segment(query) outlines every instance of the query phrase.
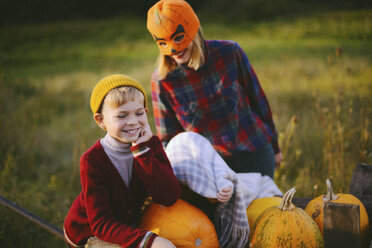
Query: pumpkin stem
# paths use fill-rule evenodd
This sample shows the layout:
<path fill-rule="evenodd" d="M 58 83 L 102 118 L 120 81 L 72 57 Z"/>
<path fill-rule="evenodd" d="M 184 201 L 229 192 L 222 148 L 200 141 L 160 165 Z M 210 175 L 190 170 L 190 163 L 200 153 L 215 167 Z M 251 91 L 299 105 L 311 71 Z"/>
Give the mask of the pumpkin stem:
<path fill-rule="evenodd" d="M 338 196 L 337 195 L 333 193 L 333 188 L 330 180 L 327 177 L 326 182 L 327 188 L 327 192 L 325 196 L 324 195 L 323 200 L 328 202 L 329 201 L 330 201 L 338 199 Z"/>
<path fill-rule="evenodd" d="M 287 191 L 284 195 L 281 204 L 277 207 L 283 211 L 290 211 L 294 209 L 295 207 L 296 206 L 292 204 L 292 200 L 294 195 L 296 192 L 295 187 Z"/>

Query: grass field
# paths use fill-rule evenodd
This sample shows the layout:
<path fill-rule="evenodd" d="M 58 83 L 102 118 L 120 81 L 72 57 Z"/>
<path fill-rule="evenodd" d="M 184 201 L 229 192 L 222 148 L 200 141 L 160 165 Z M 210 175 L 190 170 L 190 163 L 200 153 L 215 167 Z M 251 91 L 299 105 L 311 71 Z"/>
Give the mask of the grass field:
<path fill-rule="evenodd" d="M 70 205 L 80 189 L 78 164 L 80 155 L 103 134 L 93 121 L 89 106 L 89 99 L 92 86 L 102 77 L 112 73 L 124 73 L 142 81 L 150 98 L 149 80 L 158 52 L 156 47 L 145 27 L 145 22 L 137 17 L 102 19 L 0 27 L 0 118 L 2 125 L 0 148 L 0 194 L 50 222 L 60 228 Z M 331 178 L 336 192 L 348 192 L 352 172 L 357 163 L 372 163 L 372 10 L 354 11 L 332 11 L 301 17 L 285 17 L 275 20 L 233 24 L 201 19 L 206 39 L 227 39 L 237 41 L 246 52 L 258 76 L 270 102 L 280 137 L 280 142 L 285 160 L 283 166 L 276 172 L 275 181 L 283 192 L 292 187 L 297 187 L 296 197 L 315 197 L 325 192 L 325 178 Z M 0 206 L 0 244 L 7 244 L 3 247 L 64 247 L 64 242 Z M 153 117 L 150 110 L 150 119 L 154 133 Z"/>

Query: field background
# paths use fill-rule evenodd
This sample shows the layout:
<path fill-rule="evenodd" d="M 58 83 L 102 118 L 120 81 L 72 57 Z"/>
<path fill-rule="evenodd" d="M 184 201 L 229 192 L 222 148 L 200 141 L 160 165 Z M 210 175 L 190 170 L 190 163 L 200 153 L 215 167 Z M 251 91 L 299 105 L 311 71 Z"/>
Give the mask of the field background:
<path fill-rule="evenodd" d="M 0 3 L 0 7 L 9 8 L 0 19 L 0 119 L 1 123 L 0 140 L 0 194 L 60 228 L 67 211 L 80 189 L 78 164 L 80 155 L 104 134 L 93 121 L 89 106 L 89 99 L 92 88 L 102 77 L 114 73 L 124 73 L 130 75 L 143 83 L 150 99 L 150 75 L 153 70 L 158 51 L 145 26 L 145 11 L 154 1 L 135 5 L 116 4 L 112 0 L 101 6 L 98 1 L 77 1 L 77 7 L 62 0 L 53 2 L 37 0 L 33 6 L 28 2 L 21 8 L 13 2 Z M 237 0 L 235 5 L 221 1 L 190 1 L 198 11 L 206 39 L 227 39 L 237 41 L 244 49 L 257 74 L 270 102 L 276 124 L 285 161 L 280 169 L 276 171 L 275 181 L 283 192 L 292 187 L 297 187 L 296 197 L 314 197 L 325 193 L 325 179 L 330 177 L 336 192 L 348 192 L 352 173 L 357 163 L 372 164 L 372 5 L 366 1 L 320 1 L 268 0 L 263 4 L 257 0 Z M 0 205 L 0 247 L 65 247 L 64 242 Z M 149 118 L 154 132 L 153 117 L 150 105 Z"/>

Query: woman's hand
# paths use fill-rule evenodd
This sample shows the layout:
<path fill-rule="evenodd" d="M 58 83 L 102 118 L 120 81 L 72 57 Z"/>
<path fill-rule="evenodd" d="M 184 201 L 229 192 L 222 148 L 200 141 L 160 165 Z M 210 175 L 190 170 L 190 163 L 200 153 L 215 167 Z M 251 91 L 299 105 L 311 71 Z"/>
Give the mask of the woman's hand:
<path fill-rule="evenodd" d="M 173 245 L 173 243 L 166 239 L 159 236 L 157 236 L 154 240 L 152 245 L 151 248 L 175 248 L 177 247 Z"/>
<path fill-rule="evenodd" d="M 146 142 L 151 139 L 151 138 L 153 135 L 150 127 L 148 123 L 146 123 L 140 132 L 139 138 L 134 142 L 132 144 L 133 146 L 141 143 Z"/>
<path fill-rule="evenodd" d="M 229 201 L 233 193 L 233 189 L 230 185 L 229 187 L 222 189 L 222 191 L 218 192 L 217 196 L 217 200 L 221 202 L 225 202 Z"/>
<path fill-rule="evenodd" d="M 283 160 L 283 156 L 281 152 L 280 152 L 276 154 L 275 155 L 275 165 L 277 169 L 279 168 L 281 163 Z"/>

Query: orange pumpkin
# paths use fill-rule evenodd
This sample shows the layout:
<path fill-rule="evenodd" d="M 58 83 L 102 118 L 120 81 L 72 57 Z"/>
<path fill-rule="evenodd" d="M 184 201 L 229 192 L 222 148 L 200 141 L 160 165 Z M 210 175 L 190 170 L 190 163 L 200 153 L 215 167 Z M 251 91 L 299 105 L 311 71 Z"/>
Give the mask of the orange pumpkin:
<path fill-rule="evenodd" d="M 327 187 L 327 191 L 326 195 L 322 195 L 311 200 L 307 205 L 304 211 L 311 216 L 317 224 L 323 236 L 324 236 L 324 232 L 323 228 L 324 222 L 324 212 L 323 210 L 324 206 L 324 202 L 329 202 L 351 204 L 360 205 L 360 227 L 362 239 L 362 244 L 367 244 L 369 239 L 369 221 L 367 212 L 364 206 L 360 200 L 356 197 L 350 194 L 334 194 L 331 183 L 329 179 L 327 179 L 326 182 Z"/>
<path fill-rule="evenodd" d="M 323 239 L 316 223 L 309 217 L 305 211 L 300 208 L 295 207 L 292 203 L 292 198 L 296 191 L 294 188 L 286 192 L 280 205 L 271 207 L 267 209 L 260 215 L 255 224 L 252 235 L 251 244 L 251 248 L 259 248 L 263 247 L 268 248 L 283 248 L 306 247 L 319 248 L 323 247 Z"/>
<path fill-rule="evenodd" d="M 214 225 L 204 213 L 199 209 L 183 200 L 179 199 L 174 205 L 167 207 L 155 203 L 151 203 L 145 212 L 140 223 L 140 228 L 142 229 L 149 230 L 169 240 L 178 248 L 200 247 L 201 248 L 218 248 L 219 244 Z"/>

